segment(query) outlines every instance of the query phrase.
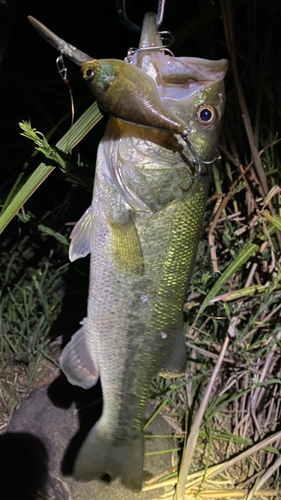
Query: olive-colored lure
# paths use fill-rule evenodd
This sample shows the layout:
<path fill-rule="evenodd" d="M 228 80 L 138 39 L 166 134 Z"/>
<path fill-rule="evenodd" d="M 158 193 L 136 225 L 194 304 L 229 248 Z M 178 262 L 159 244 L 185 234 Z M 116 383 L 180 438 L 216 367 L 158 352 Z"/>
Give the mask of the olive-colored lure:
<path fill-rule="evenodd" d="M 104 60 L 95 60 L 84 63 L 81 67 L 81 71 L 90 89 L 97 101 L 108 113 L 122 121 L 129 123 L 154 129 L 178 134 L 182 133 L 186 126 L 185 122 L 169 113 L 163 106 L 160 100 L 155 82 L 149 75 L 137 67 L 120 60 L 110 59 Z"/>
<path fill-rule="evenodd" d="M 81 71 L 99 105 L 107 111 L 110 115 L 115 117 L 124 122 L 159 130 L 177 134 L 181 134 L 186 126 L 185 122 L 169 113 L 163 106 L 159 97 L 156 85 L 153 79 L 146 73 L 139 68 L 120 60 L 114 59 L 97 60 L 93 59 L 66 42 L 50 31 L 47 27 L 31 16 L 27 17 L 31 23 L 41 35 L 64 55 L 81 67 Z"/>

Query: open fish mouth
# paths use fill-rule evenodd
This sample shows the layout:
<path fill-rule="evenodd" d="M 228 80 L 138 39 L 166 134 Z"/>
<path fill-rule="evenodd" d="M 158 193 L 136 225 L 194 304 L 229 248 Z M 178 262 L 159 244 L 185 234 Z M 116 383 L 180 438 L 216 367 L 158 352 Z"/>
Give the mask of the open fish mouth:
<path fill-rule="evenodd" d="M 177 85 L 177 92 L 181 86 L 187 97 L 195 93 L 210 82 L 223 81 L 228 68 L 228 61 L 224 59 L 215 61 L 192 57 L 176 57 L 165 52 L 167 46 L 163 46 L 163 40 L 160 33 L 157 29 L 156 22 L 156 15 L 153 13 L 149 13 L 144 17 L 142 32 L 138 49 L 136 49 L 131 59 L 133 64 L 138 65 L 156 81 L 160 94 L 162 85 L 167 88 L 163 92 L 163 97 L 167 93 L 169 97 L 173 95 L 173 91 L 176 92 L 173 85 Z"/>

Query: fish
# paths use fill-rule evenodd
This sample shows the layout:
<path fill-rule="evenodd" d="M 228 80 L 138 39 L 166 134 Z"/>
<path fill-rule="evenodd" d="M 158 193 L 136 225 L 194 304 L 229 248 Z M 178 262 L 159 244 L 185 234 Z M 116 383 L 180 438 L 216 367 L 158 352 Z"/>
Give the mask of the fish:
<path fill-rule="evenodd" d="M 61 367 L 70 383 L 88 389 L 101 380 L 103 399 L 102 415 L 87 435 L 76 458 L 73 474 L 76 479 L 88 481 L 108 475 L 112 480 L 119 476 L 124 485 L 137 492 L 142 488 L 144 451 L 143 418 L 144 407 L 149 394 L 152 379 L 159 374 L 170 379 L 185 373 L 188 358 L 183 331 L 183 307 L 195 261 L 213 163 L 217 157 L 217 147 L 225 103 L 224 78 L 229 64 L 225 59 L 214 61 L 189 57 L 176 57 L 162 50 L 162 40 L 157 30 L 155 13 L 148 13 L 144 16 L 139 48 L 133 55 L 131 64 L 116 60 L 91 61 L 74 47 L 60 43 L 59 50 L 78 61 L 82 74 L 98 102 L 110 115 L 106 130 L 98 149 L 92 203 L 72 230 L 69 257 L 71 262 L 90 254 L 90 277 L 87 316 L 62 352 L 60 359 Z"/>

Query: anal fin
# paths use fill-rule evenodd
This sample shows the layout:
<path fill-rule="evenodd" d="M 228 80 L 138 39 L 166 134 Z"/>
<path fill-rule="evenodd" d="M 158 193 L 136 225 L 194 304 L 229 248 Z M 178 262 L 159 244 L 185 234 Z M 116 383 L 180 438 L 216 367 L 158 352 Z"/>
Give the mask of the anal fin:
<path fill-rule="evenodd" d="M 74 385 L 79 386 L 85 389 L 90 388 L 96 384 L 99 378 L 99 369 L 96 361 L 94 361 L 89 353 L 86 343 L 85 338 L 84 326 L 81 327 L 72 337 L 61 353 L 60 360 L 61 368 L 70 383 Z"/>

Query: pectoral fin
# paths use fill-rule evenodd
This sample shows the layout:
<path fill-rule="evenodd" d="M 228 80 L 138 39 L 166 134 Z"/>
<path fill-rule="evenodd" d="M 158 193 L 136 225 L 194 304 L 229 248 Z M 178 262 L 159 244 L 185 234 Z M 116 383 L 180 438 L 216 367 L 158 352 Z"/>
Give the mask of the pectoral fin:
<path fill-rule="evenodd" d="M 109 221 L 111 236 L 111 252 L 112 258 L 117 268 L 123 271 L 141 274 L 143 273 L 144 265 L 139 237 L 130 211 L 123 212 L 118 218 L 112 219 Z"/>
<path fill-rule="evenodd" d="M 61 368 L 70 383 L 78 386 L 87 389 L 93 386 L 97 383 L 99 376 L 99 370 L 97 361 L 92 359 L 87 346 L 84 332 L 85 326 L 82 326 L 72 337 L 61 353 L 60 360 Z"/>
<path fill-rule="evenodd" d="M 93 221 L 92 220 L 92 211 L 90 206 L 79 220 L 74 227 L 70 236 L 71 240 L 69 251 L 69 258 L 71 262 L 84 257 L 88 255 L 91 251 L 91 238 Z"/>
<path fill-rule="evenodd" d="M 169 354 L 165 359 L 161 370 L 159 375 L 167 379 L 174 378 L 184 375 L 186 370 L 187 360 L 187 352 L 184 338 L 183 333 L 181 328 L 178 332 L 176 339 L 173 345 Z"/>

